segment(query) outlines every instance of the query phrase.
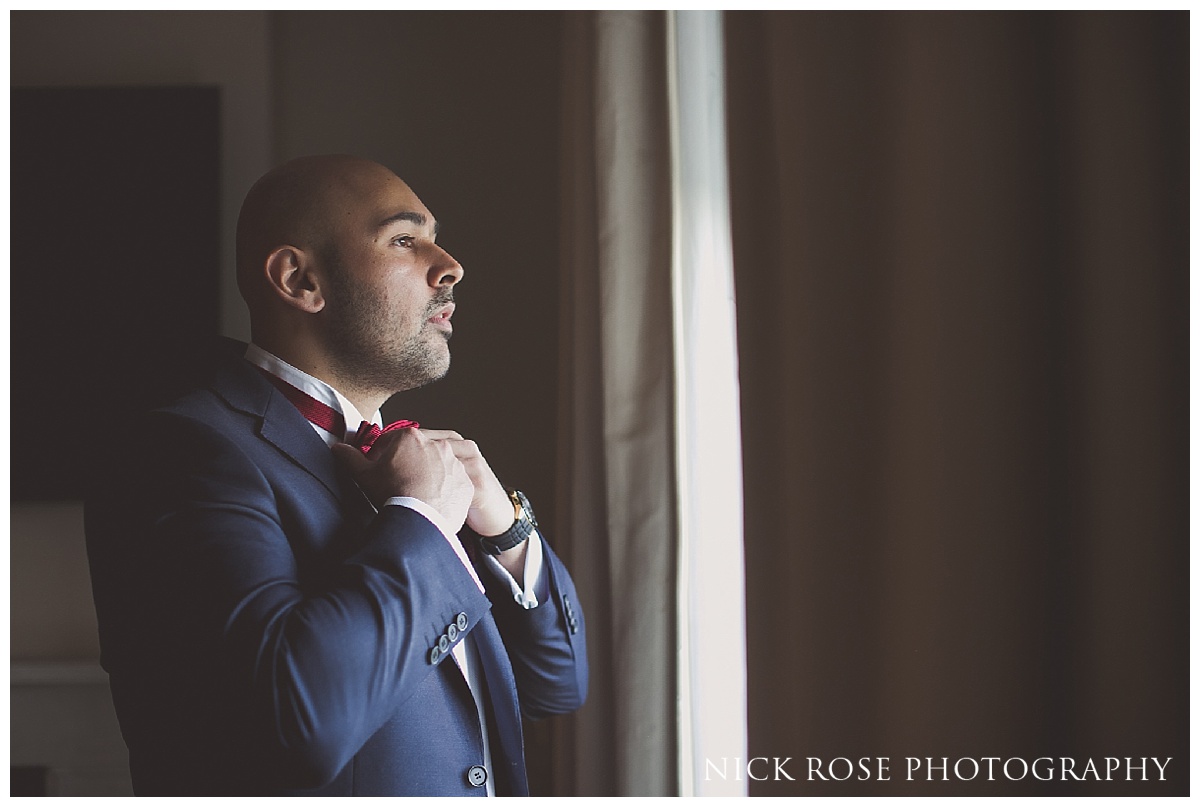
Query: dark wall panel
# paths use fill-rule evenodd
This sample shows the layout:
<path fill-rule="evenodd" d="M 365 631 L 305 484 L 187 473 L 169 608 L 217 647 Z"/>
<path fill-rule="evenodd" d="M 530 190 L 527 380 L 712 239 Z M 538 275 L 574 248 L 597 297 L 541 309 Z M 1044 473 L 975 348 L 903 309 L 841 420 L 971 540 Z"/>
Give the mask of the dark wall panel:
<path fill-rule="evenodd" d="M 117 88 L 13 88 L 11 96 L 11 194 L 12 494 L 15 499 L 79 499 L 85 490 L 85 464 L 77 460 L 89 451 L 90 436 L 117 426 L 124 413 L 143 408 L 171 393 L 172 365 L 217 330 L 218 193 L 218 90 L 204 87 Z"/>

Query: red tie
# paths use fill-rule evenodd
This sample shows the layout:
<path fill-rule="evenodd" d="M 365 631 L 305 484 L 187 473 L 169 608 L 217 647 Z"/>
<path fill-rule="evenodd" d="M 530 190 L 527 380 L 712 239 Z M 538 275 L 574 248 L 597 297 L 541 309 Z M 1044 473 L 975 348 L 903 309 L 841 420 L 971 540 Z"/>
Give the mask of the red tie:
<path fill-rule="evenodd" d="M 260 367 L 262 373 L 299 411 L 310 422 L 326 431 L 340 437 L 346 434 L 345 420 L 341 413 L 292 385 L 270 372 Z M 365 454 L 382 434 L 396 429 L 419 428 L 419 423 L 409 420 L 398 420 L 382 428 L 365 420 L 360 425 L 355 435 L 348 442 L 358 448 Z"/>
<path fill-rule="evenodd" d="M 382 428 L 376 424 L 363 420 L 351 443 L 362 450 L 365 455 L 382 434 L 396 429 L 419 428 L 419 423 L 409 420 L 400 420 L 393 422 Z"/>

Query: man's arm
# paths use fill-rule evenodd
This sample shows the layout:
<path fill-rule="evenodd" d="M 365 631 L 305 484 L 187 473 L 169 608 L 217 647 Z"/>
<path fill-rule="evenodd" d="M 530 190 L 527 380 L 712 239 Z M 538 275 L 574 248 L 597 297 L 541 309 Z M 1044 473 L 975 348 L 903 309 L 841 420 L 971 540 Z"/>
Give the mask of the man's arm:
<path fill-rule="evenodd" d="M 534 608 L 526 608 L 514 602 L 509 583 L 486 568 L 479 573 L 494 604 L 493 612 L 512 663 L 523 713 L 534 719 L 577 710 L 586 698 L 588 679 L 585 624 L 571 576 L 543 538 L 539 538 L 543 552 L 542 573 L 550 596 Z M 447 444 L 464 467 L 474 489 L 465 524 L 476 534 L 488 536 L 502 533 L 514 523 L 514 505 L 475 443 L 454 431 L 421 429 L 418 439 Z M 386 500 L 394 488 L 396 469 L 386 453 L 376 454 L 376 447 L 367 458 L 347 448 L 338 448 L 339 456 L 373 500 Z M 527 583 L 523 579 L 528 540 L 496 558 L 521 588 Z M 397 431 L 380 438 L 389 441 L 402 439 Z"/>
<path fill-rule="evenodd" d="M 386 507 L 358 534 L 346 537 L 348 554 L 314 579 L 296 558 L 302 550 L 296 513 L 282 514 L 278 498 L 286 494 L 232 440 L 200 421 L 159 414 L 149 422 L 139 442 L 146 447 L 137 481 L 125 480 L 126 497 L 112 501 L 89 526 L 89 547 L 107 666 L 117 687 L 119 678 L 189 697 L 188 664 L 167 656 L 185 654 L 204 675 L 226 679 L 230 697 L 247 704 L 248 712 L 226 727 L 230 741 L 256 749 L 266 770 L 274 768 L 286 787 L 315 787 L 329 781 L 446 656 L 431 660 L 430 650 L 449 623 L 466 614 L 466 634 L 491 606 L 438 530 L 421 515 L 402 507 Z M 310 519 L 329 522 L 329 540 L 346 518 L 331 498 L 313 503 Z M 193 696 L 219 691 L 217 683 L 204 679 Z M 139 714 L 133 725 L 154 729 L 154 714 Z M 156 681 L 156 674 L 179 676 L 179 681 Z M 145 735 L 130 741 L 154 742 Z M 215 714 L 226 704 L 212 704 Z"/>
<path fill-rule="evenodd" d="M 509 585 L 491 573 L 482 576 L 493 604 L 493 615 L 500 630 L 514 670 L 522 712 L 534 720 L 579 709 L 586 698 L 588 683 L 588 667 L 584 615 L 570 575 L 547 541 L 542 537 L 543 569 L 549 595 L 534 608 L 523 608 L 514 601 Z"/>

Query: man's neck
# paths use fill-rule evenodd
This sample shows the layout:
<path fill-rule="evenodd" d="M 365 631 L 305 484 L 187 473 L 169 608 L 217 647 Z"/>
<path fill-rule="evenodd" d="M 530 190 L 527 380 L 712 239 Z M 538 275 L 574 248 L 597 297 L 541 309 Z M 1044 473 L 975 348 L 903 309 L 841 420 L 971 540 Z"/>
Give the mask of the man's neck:
<path fill-rule="evenodd" d="M 310 349 L 299 343 L 275 341 L 268 337 L 256 334 L 251 337 L 254 344 L 296 368 L 330 386 L 352 403 L 358 411 L 367 417 L 378 411 L 391 395 L 377 390 L 368 390 L 353 382 L 340 376 L 322 352 Z"/>

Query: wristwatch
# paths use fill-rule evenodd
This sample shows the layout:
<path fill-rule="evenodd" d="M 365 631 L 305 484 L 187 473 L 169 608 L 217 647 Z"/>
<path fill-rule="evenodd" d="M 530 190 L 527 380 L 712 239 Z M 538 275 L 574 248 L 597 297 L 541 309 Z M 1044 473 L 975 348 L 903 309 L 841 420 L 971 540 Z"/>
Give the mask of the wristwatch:
<path fill-rule="evenodd" d="M 528 500 L 522 492 L 514 489 L 509 489 L 508 494 L 514 506 L 514 523 L 504 532 L 498 535 L 487 537 L 479 536 L 479 541 L 483 551 L 492 555 L 498 555 L 519 545 L 530 537 L 537 526 L 536 518 Z"/>

